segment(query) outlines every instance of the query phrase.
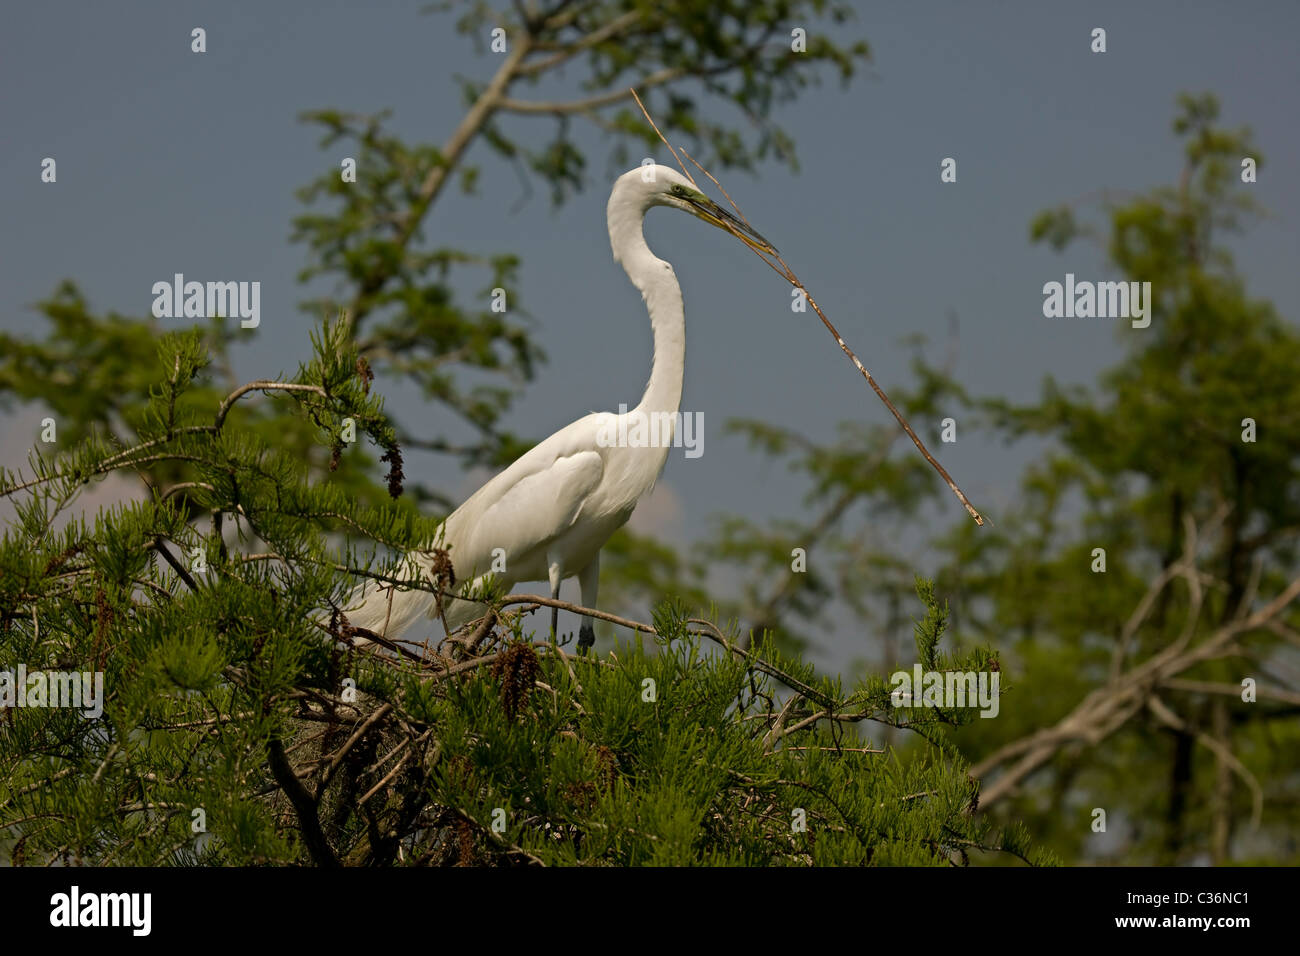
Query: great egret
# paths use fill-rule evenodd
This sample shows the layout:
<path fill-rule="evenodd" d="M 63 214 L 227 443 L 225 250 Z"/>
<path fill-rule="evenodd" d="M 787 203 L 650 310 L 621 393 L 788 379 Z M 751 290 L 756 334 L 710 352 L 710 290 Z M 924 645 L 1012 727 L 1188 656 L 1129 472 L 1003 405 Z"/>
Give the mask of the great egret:
<path fill-rule="evenodd" d="M 654 256 L 645 241 L 642 227 L 646 212 L 656 205 L 682 210 L 724 230 L 728 224 L 750 246 L 773 253 L 769 242 L 710 200 L 675 170 L 661 165 L 645 165 L 625 173 L 615 181 L 606 210 L 612 253 L 645 300 L 653 332 L 654 350 L 651 376 L 638 406 L 625 414 L 591 413 L 549 436 L 480 488 L 445 520 L 439 534 L 450 555 L 457 580 L 471 587 L 491 575 L 507 589 L 520 581 L 546 579 L 556 600 L 562 579 L 577 575 L 582 606 L 596 606 L 600 548 L 628 520 L 640 498 L 651 490 L 667 460 L 667 442 L 654 447 L 622 447 L 607 437 L 634 434 L 622 420 L 664 412 L 675 423 L 683 387 L 685 331 L 682 295 L 671 264 Z M 344 609 L 350 622 L 391 640 L 399 637 L 421 619 L 436 615 L 436 598 L 424 590 L 398 590 L 372 584 L 359 586 Z M 482 604 L 452 598 L 443 606 L 447 625 L 453 630 L 483 614 Z M 582 618 L 578 649 L 584 653 L 595 641 L 591 618 Z M 417 556 L 422 577 L 430 572 L 431 558 Z M 559 610 L 552 608 L 551 625 L 554 634 Z"/>

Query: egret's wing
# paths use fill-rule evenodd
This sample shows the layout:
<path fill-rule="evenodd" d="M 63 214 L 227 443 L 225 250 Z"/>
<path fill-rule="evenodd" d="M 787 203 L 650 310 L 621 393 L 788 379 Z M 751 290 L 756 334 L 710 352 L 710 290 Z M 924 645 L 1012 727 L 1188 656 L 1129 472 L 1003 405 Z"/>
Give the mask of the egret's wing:
<path fill-rule="evenodd" d="M 447 520 L 446 537 L 457 579 L 466 582 L 489 570 L 497 549 L 502 549 L 509 564 L 568 530 L 578 518 L 585 500 L 599 484 L 604 474 L 604 459 L 595 441 L 595 432 L 590 415 L 535 447 L 478 491 Z"/>
<path fill-rule="evenodd" d="M 581 514 L 584 503 L 601 482 L 605 469 L 599 429 L 616 417 L 602 412 L 585 417 L 544 440 L 482 486 L 446 520 L 440 531 L 442 545 L 448 547 L 457 582 L 469 582 L 491 570 L 497 547 L 504 550 L 507 567 L 517 568 L 524 557 L 570 528 Z M 432 613 L 437 605 L 430 593 L 419 590 L 386 590 L 360 584 L 346 607 L 351 623 L 394 639 Z M 478 610 L 477 604 L 453 600 L 444 612 L 449 626 L 454 629 L 473 617 Z M 417 560 L 427 574 L 430 561 L 421 555 Z"/>

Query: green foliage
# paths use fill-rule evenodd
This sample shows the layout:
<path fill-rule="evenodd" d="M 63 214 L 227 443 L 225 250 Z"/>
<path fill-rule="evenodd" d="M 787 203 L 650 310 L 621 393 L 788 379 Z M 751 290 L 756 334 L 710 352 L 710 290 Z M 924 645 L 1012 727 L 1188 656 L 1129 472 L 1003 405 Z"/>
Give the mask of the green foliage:
<path fill-rule="evenodd" d="M 204 493 L 215 512 L 236 514 L 275 551 L 266 562 L 207 541 L 208 572 L 188 574 L 165 565 L 166 541 L 204 543 L 165 495 L 102 513 L 92 522 L 32 536 L 84 471 L 67 458 L 34 491 L 22 525 L 0 539 L 0 599 L 5 657 L 35 670 L 103 670 L 105 693 L 100 721 L 64 708 L 9 708 L 0 732 L 0 825 L 13 862 L 116 864 L 400 863 L 693 864 L 941 864 L 961 861 L 974 849 L 1034 858 L 1016 832 L 1000 836 L 972 812 L 977 788 L 948 747 L 908 762 L 866 744 L 852 729 L 864 720 L 924 731 L 933 740 L 961 715 L 894 709 L 882 681 L 873 680 L 848 697 L 772 647 L 728 652 L 735 640 L 692 624 L 678 603 L 657 612 L 653 654 L 638 642 L 600 660 L 567 657 L 557 646 L 522 639 L 522 614 L 499 611 L 502 627 L 475 651 L 461 644 L 421 659 L 358 651 L 331 619 L 329 640 L 317 626 L 339 584 L 323 535 L 304 513 L 335 507 L 331 489 L 306 486 L 270 452 L 205 429 L 149 448 L 187 456 L 197 476 L 214 478 L 219 453 L 233 480 Z M 378 415 L 378 404 L 330 377 L 340 328 L 335 324 L 317 339 L 317 357 L 294 384 L 332 380 L 330 403 L 301 392 L 303 415 Z M 391 516 L 358 515 L 354 522 L 399 548 L 426 544 L 417 530 Z M 922 583 L 929 663 L 941 631 L 932 587 Z M 195 356 L 178 337 L 166 354 Z M 387 436 L 381 421 L 366 418 L 381 441 Z M 238 486 L 243 508 L 224 496 Z M 701 633 L 722 648 L 703 648 Z M 273 476 L 280 492 L 258 481 Z"/>
<path fill-rule="evenodd" d="M 397 375 L 415 384 L 431 406 L 444 408 L 483 433 L 483 443 L 459 449 L 440 439 L 420 439 L 402 432 L 405 447 L 456 453 L 467 464 L 501 465 L 515 458 L 527 445 L 494 429 L 513 393 L 513 388 L 488 384 L 462 384 L 477 371 L 514 382 L 530 380 L 544 354 L 529 336 L 516 279 L 518 260 L 512 255 L 480 256 L 445 247 L 427 250 L 417 247 L 429 202 L 421 190 L 430 170 L 445 168 L 439 150 L 430 146 L 410 147 L 381 129 L 386 113 L 366 118 L 324 109 L 304 116 L 325 128 L 322 149 L 347 139 L 363 174 L 354 182 L 344 181 L 336 171 L 328 172 L 297 193 L 307 206 L 329 200 L 337 207 L 329 213 L 305 213 L 295 218 L 294 239 L 307 243 L 313 254 L 312 263 L 299 275 L 302 282 L 330 276 L 351 292 L 351 301 L 329 298 L 306 301 L 302 308 L 311 313 L 331 312 L 347 304 L 352 333 L 361 354 L 383 376 Z M 453 272 L 476 268 L 486 273 L 478 293 L 483 308 L 458 307 L 450 281 Z M 494 312 L 490 307 L 493 289 L 502 289 L 510 310 Z"/>

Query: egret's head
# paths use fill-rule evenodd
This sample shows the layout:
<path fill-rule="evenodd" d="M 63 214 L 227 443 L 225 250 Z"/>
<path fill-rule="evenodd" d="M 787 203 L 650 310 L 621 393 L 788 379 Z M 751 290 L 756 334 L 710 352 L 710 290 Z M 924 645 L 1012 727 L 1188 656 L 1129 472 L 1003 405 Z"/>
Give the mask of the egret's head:
<path fill-rule="evenodd" d="M 661 165 L 641 167 L 626 174 L 624 178 L 639 177 L 647 194 L 646 206 L 660 205 L 679 209 L 728 232 L 735 231 L 744 242 L 759 251 L 775 254 L 776 250 L 769 242 L 739 219 L 725 210 L 695 187 L 690 181 L 674 169 Z"/>

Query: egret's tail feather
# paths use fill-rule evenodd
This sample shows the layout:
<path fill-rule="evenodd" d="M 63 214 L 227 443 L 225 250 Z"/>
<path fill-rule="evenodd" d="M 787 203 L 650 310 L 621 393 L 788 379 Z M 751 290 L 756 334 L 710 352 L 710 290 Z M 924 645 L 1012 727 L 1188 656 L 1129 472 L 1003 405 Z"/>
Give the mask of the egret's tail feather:
<path fill-rule="evenodd" d="M 442 638 L 443 634 L 442 618 L 437 613 L 435 596 L 424 590 L 404 590 L 373 581 L 367 581 L 355 589 L 341 607 L 350 624 L 391 640 L 412 640 L 421 641 L 427 637 Z M 482 603 L 449 598 L 444 600 L 444 615 L 448 629 L 453 631 L 483 614 Z"/>

